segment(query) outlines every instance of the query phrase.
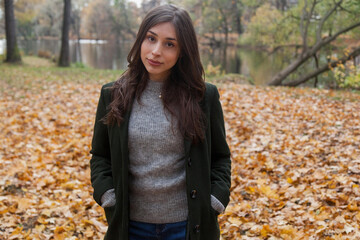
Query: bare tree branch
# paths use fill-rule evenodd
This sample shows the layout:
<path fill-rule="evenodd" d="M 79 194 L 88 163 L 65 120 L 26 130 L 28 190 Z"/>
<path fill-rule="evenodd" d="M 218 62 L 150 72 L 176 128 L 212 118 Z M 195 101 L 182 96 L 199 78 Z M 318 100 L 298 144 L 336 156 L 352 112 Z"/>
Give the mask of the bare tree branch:
<path fill-rule="evenodd" d="M 359 55 L 360 55 L 360 47 L 354 50 L 348 55 L 336 61 L 334 61 L 328 64 L 323 66 L 312 72 L 294 81 L 287 83 L 281 85 L 286 86 L 297 86 L 322 73 L 331 69 L 332 68 L 336 67 L 338 64 L 342 64 L 349 60 L 354 58 Z"/>
<path fill-rule="evenodd" d="M 352 11 L 343 7 L 344 6 L 339 6 L 339 9 L 350 14 L 356 15 L 359 14 L 357 11 Z"/>
<path fill-rule="evenodd" d="M 339 31 L 335 34 L 331 36 L 325 38 L 318 42 L 311 48 L 309 50 L 302 54 L 296 59 L 287 67 L 274 76 L 270 82 L 269 85 L 281 85 L 282 81 L 289 75 L 295 71 L 296 69 L 310 58 L 318 51 L 323 47 L 335 40 L 338 36 L 355 28 L 360 26 L 360 22 L 358 22 L 354 24 L 343 29 Z"/>
<path fill-rule="evenodd" d="M 342 4 L 343 0 L 340 0 L 340 1 L 336 3 L 334 7 L 328 12 L 327 13 L 321 21 L 318 26 L 317 33 L 316 32 L 317 40 L 318 41 L 322 40 L 321 39 L 321 35 L 323 28 L 323 26 L 326 21 L 341 4 Z"/>
<path fill-rule="evenodd" d="M 323 41 L 319 42 L 324 44 L 321 45 L 326 44 L 325 45 L 333 41 L 339 36 L 344 33 L 349 31 L 355 28 L 360 26 L 360 21 L 348 27 L 341 30 L 340 30 L 333 35 L 331 36 L 329 36 L 321 40 Z M 320 46 L 320 47 L 321 48 L 323 46 Z M 315 45 L 317 45 L 316 43 Z"/>

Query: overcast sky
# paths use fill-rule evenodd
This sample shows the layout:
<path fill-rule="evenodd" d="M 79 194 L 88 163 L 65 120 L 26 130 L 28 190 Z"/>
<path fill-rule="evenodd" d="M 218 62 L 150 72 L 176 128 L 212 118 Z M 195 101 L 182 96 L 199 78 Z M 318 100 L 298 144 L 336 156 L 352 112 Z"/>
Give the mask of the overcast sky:
<path fill-rule="evenodd" d="M 129 0 L 136 3 L 138 7 L 140 7 L 142 2 L 142 0 Z"/>

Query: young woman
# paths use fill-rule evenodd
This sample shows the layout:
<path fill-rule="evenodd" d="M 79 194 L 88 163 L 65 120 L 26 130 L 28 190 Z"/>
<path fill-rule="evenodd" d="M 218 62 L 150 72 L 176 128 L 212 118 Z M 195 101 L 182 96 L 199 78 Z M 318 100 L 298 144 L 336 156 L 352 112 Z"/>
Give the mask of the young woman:
<path fill-rule="evenodd" d="M 151 10 L 144 19 L 139 29 L 136 40 L 128 56 L 128 70 L 115 82 L 106 84 L 102 88 L 97 110 L 91 152 L 91 177 L 95 201 L 104 208 L 108 224 L 108 228 L 105 239 L 133 240 L 152 239 L 176 240 L 185 239 L 214 240 L 219 238 L 218 214 L 224 211 L 229 201 L 230 177 L 231 166 L 229 149 L 226 140 L 223 115 L 218 92 L 215 86 L 204 82 L 204 72 L 200 60 L 196 36 L 189 14 L 184 10 L 172 5 L 164 5 Z"/>

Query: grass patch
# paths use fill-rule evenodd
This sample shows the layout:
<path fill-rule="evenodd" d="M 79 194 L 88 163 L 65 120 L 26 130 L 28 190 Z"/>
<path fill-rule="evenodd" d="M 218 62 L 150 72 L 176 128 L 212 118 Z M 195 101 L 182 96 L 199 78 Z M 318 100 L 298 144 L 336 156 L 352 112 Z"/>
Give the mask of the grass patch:
<path fill-rule="evenodd" d="M 37 91 L 35 90 L 48 82 L 55 81 L 59 83 L 73 82 L 78 83 L 94 83 L 105 84 L 103 83 L 114 81 L 119 78 L 123 71 L 121 70 L 108 70 L 96 69 L 85 67 L 80 67 L 78 64 L 67 68 L 61 67 L 57 67 L 56 64 L 49 60 L 33 56 L 24 56 L 22 64 L 16 64 L 16 65 L 5 63 L 0 63 L 0 92 L 12 90 L 18 90 L 22 89 L 26 90 Z"/>
<path fill-rule="evenodd" d="M 220 76 L 218 76 L 206 77 L 206 81 L 220 86 L 227 83 L 232 83 L 245 84 L 249 84 L 253 85 L 253 82 L 248 78 L 240 74 L 236 74 L 232 73 L 231 74 L 227 74 Z"/>

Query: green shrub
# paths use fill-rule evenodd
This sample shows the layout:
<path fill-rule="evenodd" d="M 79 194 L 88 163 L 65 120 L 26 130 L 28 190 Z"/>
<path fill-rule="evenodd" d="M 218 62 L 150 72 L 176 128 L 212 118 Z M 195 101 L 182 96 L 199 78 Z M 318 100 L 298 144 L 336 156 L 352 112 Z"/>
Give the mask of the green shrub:
<path fill-rule="evenodd" d="M 353 61 L 350 61 L 345 64 L 338 64 L 336 68 L 333 69 L 334 75 L 337 83 L 339 87 L 343 88 L 360 89 L 360 67 L 355 65 Z"/>

